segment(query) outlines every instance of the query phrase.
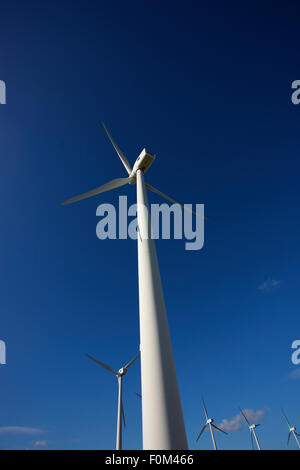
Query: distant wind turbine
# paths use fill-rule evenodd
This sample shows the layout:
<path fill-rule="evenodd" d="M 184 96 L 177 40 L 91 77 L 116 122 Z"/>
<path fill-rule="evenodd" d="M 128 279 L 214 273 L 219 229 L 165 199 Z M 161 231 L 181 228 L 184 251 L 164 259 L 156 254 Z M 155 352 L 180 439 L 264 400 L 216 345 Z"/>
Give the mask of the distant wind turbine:
<path fill-rule="evenodd" d="M 184 208 L 184 206 L 144 181 L 144 175 L 156 157 L 143 148 L 132 169 L 127 159 L 114 141 L 104 124 L 102 125 L 128 174 L 127 178 L 117 178 L 93 190 L 65 201 L 63 205 L 69 204 L 128 184 L 136 184 L 137 190 L 138 252 L 139 295 L 141 368 L 143 429 L 143 449 L 171 450 L 176 449 L 188 449 L 185 427 L 178 386 L 171 342 L 157 257 L 154 239 L 149 234 L 151 225 L 146 188 L 154 192 L 168 200 Z"/>
<path fill-rule="evenodd" d="M 138 357 L 140 353 L 138 355 L 122 368 L 117 371 L 113 369 L 108 365 L 101 362 L 88 354 L 85 355 L 95 362 L 114 374 L 117 378 L 118 382 L 118 404 L 117 425 L 116 448 L 116 450 L 122 450 L 122 419 L 125 427 L 125 417 L 122 396 L 122 378 L 127 372 L 129 368 L 134 362 Z"/>
<path fill-rule="evenodd" d="M 258 439 L 256 433 L 255 428 L 261 425 L 259 424 L 250 424 L 250 423 L 241 408 L 239 408 L 241 413 L 243 416 L 248 425 L 250 433 L 252 448 L 254 450 L 253 437 L 254 436 L 258 450 L 261 450 L 261 447 Z"/>
<path fill-rule="evenodd" d="M 213 423 L 214 419 L 212 418 L 208 418 L 208 415 L 205 403 L 203 398 L 202 396 L 202 401 L 206 419 L 206 423 L 205 424 L 201 430 L 196 440 L 196 442 L 197 442 L 208 425 L 210 431 L 213 444 L 214 450 L 218 450 L 217 449 L 213 428 L 225 434 L 227 434 L 226 432 L 215 425 Z"/>
<path fill-rule="evenodd" d="M 282 408 L 282 412 L 284 416 L 286 421 L 289 428 L 289 432 L 288 436 L 287 445 L 289 444 L 290 436 L 292 433 L 296 441 L 299 448 L 300 448 L 300 443 L 298 437 L 300 437 L 300 436 L 296 431 L 296 427 L 291 425 L 288 420 L 287 416 L 286 416 L 284 411 Z"/>

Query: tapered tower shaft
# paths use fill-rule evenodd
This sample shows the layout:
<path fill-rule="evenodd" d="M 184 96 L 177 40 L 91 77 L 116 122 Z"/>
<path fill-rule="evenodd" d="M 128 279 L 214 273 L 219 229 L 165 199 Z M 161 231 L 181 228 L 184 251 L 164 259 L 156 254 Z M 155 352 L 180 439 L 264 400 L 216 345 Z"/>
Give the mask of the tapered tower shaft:
<path fill-rule="evenodd" d="M 118 382 L 118 407 L 117 426 L 116 449 L 117 450 L 122 450 L 122 377 L 123 376 L 119 375 L 117 376 Z"/>
<path fill-rule="evenodd" d="M 296 433 L 295 432 L 294 430 L 293 433 L 293 434 L 299 448 L 300 448 L 300 443 Z"/>
<path fill-rule="evenodd" d="M 214 450 L 218 450 L 217 449 L 215 438 L 213 429 L 211 424 L 209 424 L 209 427 L 213 443 Z"/>
<path fill-rule="evenodd" d="M 142 396 L 143 436 L 143 449 L 156 449 L 167 450 L 188 448 L 174 361 L 165 306 L 157 257 L 154 240 L 151 238 L 150 217 L 143 172 L 139 169 L 136 174 L 137 196 L 138 228 L 138 263 L 139 285 L 140 335 L 141 367 Z"/>
<path fill-rule="evenodd" d="M 252 430 L 258 449 L 259 450 L 261 450 L 261 447 L 256 434 L 255 429 Z"/>

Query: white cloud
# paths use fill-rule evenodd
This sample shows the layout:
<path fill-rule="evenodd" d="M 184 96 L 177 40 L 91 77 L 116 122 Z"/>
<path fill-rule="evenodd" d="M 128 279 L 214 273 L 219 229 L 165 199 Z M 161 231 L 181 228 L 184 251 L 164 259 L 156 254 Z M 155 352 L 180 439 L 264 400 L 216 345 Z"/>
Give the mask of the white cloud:
<path fill-rule="evenodd" d="M 0 434 L 20 434 L 27 435 L 40 434 L 44 432 L 42 429 L 32 427 L 20 426 L 0 426 Z"/>
<path fill-rule="evenodd" d="M 36 447 L 45 447 L 47 445 L 47 441 L 45 440 L 38 440 L 34 442 L 33 446 Z"/>
<path fill-rule="evenodd" d="M 240 430 L 243 426 L 243 425 L 247 425 L 247 424 L 243 416 L 239 413 L 228 420 L 227 419 L 223 419 L 221 423 L 217 426 L 219 427 L 225 431 L 236 431 Z M 255 411 L 251 409 L 244 409 L 243 411 L 247 418 L 251 425 L 252 423 L 258 424 L 260 421 L 264 419 L 266 413 L 265 410 L 259 410 Z"/>
<path fill-rule="evenodd" d="M 300 368 L 298 368 L 294 370 L 288 374 L 287 378 L 293 380 L 295 380 L 300 379 Z"/>
<path fill-rule="evenodd" d="M 222 421 L 218 426 L 219 427 L 223 430 L 226 431 L 235 431 L 240 430 L 242 426 L 242 422 L 240 414 L 238 414 L 231 418 L 230 420 L 224 419 Z"/>
<path fill-rule="evenodd" d="M 268 292 L 276 289 L 281 285 L 281 281 L 279 280 L 271 279 L 266 280 L 266 281 L 259 285 L 258 289 L 262 292 Z"/>

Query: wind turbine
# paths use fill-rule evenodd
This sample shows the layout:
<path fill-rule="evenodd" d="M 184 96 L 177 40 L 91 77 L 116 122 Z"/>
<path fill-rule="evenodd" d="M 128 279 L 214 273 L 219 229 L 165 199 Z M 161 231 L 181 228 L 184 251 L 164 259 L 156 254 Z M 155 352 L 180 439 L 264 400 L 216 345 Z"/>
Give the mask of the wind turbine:
<path fill-rule="evenodd" d="M 290 436 L 292 433 L 296 441 L 299 448 L 300 448 L 300 443 L 298 437 L 300 437 L 300 436 L 296 431 L 296 427 L 291 425 L 288 420 L 287 416 L 286 416 L 284 411 L 282 408 L 282 412 L 284 416 L 286 421 L 289 428 L 289 433 L 288 435 L 287 446 L 289 443 Z"/>
<path fill-rule="evenodd" d="M 250 424 L 250 423 L 241 408 L 239 408 L 241 413 L 246 421 L 248 425 L 250 433 L 251 439 L 252 448 L 254 449 L 253 439 L 253 435 L 254 437 L 259 451 L 260 449 L 261 451 L 261 447 L 258 439 L 256 433 L 255 428 L 261 425 L 259 424 Z"/>
<path fill-rule="evenodd" d="M 213 424 L 214 420 L 213 418 L 208 418 L 208 415 L 205 403 L 203 397 L 202 398 L 203 406 L 205 414 L 206 419 L 206 423 L 205 424 L 201 430 L 196 440 L 196 442 L 197 442 L 208 425 L 210 431 L 213 444 L 214 450 L 218 450 L 217 449 L 213 428 L 225 434 L 227 434 L 226 432 L 215 425 Z"/>
<path fill-rule="evenodd" d="M 89 358 L 106 369 L 111 372 L 117 377 L 118 383 L 118 405 L 117 426 L 116 450 L 122 450 L 122 419 L 125 427 L 126 427 L 124 410 L 122 396 L 122 382 L 123 376 L 127 373 L 129 368 L 137 358 L 141 354 L 139 353 L 138 355 L 122 368 L 117 371 L 113 369 L 108 365 L 103 363 L 98 360 L 87 354 L 85 355 Z"/>
<path fill-rule="evenodd" d="M 188 447 L 172 349 L 158 262 L 154 239 L 148 236 L 151 225 L 146 188 L 147 188 L 172 202 L 183 206 L 144 181 L 144 175 L 156 157 L 143 148 L 132 169 L 127 159 L 114 141 L 107 128 L 102 124 L 112 144 L 127 172 L 129 177 L 115 179 L 93 190 L 65 201 L 63 205 L 81 200 L 127 184 L 137 184 L 137 217 L 139 236 L 137 237 L 138 249 L 139 306 L 140 318 L 140 337 L 143 427 L 143 449 L 156 449 L 160 450 L 187 449 Z"/>

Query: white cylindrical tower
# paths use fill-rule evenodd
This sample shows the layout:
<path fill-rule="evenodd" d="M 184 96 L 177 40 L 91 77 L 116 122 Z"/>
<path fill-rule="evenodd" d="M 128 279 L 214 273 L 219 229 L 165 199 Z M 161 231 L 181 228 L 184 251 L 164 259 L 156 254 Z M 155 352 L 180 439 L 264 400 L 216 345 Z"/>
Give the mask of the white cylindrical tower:
<path fill-rule="evenodd" d="M 188 448 L 174 361 L 165 306 L 157 257 L 154 240 L 151 238 L 150 217 L 143 171 L 138 169 L 136 176 L 137 195 L 138 229 L 138 263 L 139 285 L 140 335 L 142 396 L 143 433 L 143 449 L 148 450 L 159 449 L 163 450 L 182 449 Z"/>

